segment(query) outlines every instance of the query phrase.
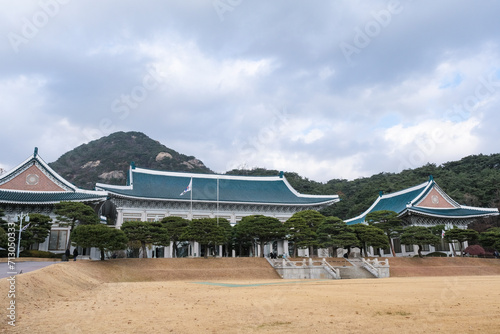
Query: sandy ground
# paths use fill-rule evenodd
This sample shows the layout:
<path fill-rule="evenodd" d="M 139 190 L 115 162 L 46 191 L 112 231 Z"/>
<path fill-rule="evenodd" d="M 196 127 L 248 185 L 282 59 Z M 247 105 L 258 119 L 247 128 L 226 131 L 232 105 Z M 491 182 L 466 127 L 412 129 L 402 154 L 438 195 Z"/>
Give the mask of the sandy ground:
<path fill-rule="evenodd" d="M 238 264 L 249 278 L 254 271 L 258 278 L 246 279 L 240 277 L 234 263 L 214 260 L 206 262 L 153 262 L 145 260 L 100 263 L 96 262 L 73 262 L 61 263 L 33 272 L 18 276 L 16 283 L 16 327 L 9 326 L 4 315 L 0 324 L 0 332 L 17 333 L 256 333 L 429 333 L 452 333 L 498 333 L 500 326 L 500 276 L 393 277 L 384 279 L 346 280 L 313 280 L 291 281 L 274 278 L 262 262 L 246 262 Z M 6 297 L 9 286 L 5 278 L 0 283 L 1 295 Z M 180 272 L 184 278 L 179 281 L 171 271 Z M 4 298 L 0 310 L 6 310 L 8 300 Z"/>

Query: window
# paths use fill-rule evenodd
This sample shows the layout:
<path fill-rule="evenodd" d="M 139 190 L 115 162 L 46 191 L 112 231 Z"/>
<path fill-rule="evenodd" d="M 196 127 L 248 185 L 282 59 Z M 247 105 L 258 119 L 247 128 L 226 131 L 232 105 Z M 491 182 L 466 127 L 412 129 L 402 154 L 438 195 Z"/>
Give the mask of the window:
<path fill-rule="evenodd" d="M 124 213 L 122 222 L 135 221 L 142 221 L 142 215 L 139 213 Z"/>
<path fill-rule="evenodd" d="M 412 245 L 405 245 L 405 251 L 408 252 L 414 252 L 414 246 Z"/>
<path fill-rule="evenodd" d="M 141 221 L 141 216 L 139 215 L 135 216 L 131 215 L 133 216 L 126 216 L 123 218 L 123 222 L 134 221 Z"/>
<path fill-rule="evenodd" d="M 426 244 L 428 245 L 422 245 L 421 251 L 430 251 L 430 245 Z"/>
<path fill-rule="evenodd" d="M 149 214 L 147 217 L 147 221 L 150 222 L 161 221 L 164 217 L 164 215 L 153 215 Z"/>
<path fill-rule="evenodd" d="M 61 251 L 66 249 L 67 237 L 68 230 L 53 230 L 50 232 L 49 243 L 49 250 L 59 250 Z"/>
<path fill-rule="evenodd" d="M 435 245 L 435 250 L 438 251 L 448 251 L 450 250 L 449 243 L 444 241 L 444 239 L 442 239 L 441 242 Z"/>
<path fill-rule="evenodd" d="M 401 253 L 402 249 L 401 251 L 401 243 L 399 238 L 395 238 L 394 240 L 393 238 L 393 243 L 394 251 L 397 253 Z"/>

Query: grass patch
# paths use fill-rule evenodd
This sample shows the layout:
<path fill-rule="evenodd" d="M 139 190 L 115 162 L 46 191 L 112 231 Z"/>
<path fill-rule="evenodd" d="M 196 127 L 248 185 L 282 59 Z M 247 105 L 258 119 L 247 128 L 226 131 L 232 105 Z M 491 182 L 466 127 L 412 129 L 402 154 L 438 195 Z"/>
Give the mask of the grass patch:
<path fill-rule="evenodd" d="M 375 316 L 391 315 L 398 316 L 410 316 L 411 314 L 410 312 L 402 311 L 388 311 L 384 312 L 378 311 L 375 314 Z"/>
<path fill-rule="evenodd" d="M 287 325 L 293 324 L 291 322 L 275 321 L 276 322 L 267 323 L 259 325 L 258 328 L 271 327 Z"/>

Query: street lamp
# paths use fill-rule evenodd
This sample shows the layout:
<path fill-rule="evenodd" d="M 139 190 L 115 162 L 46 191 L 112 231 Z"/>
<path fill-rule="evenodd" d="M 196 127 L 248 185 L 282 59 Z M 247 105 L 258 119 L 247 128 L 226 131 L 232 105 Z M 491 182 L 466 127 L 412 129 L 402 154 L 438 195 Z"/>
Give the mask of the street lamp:
<path fill-rule="evenodd" d="M 29 214 L 24 215 L 21 211 L 21 214 L 16 216 L 20 223 L 19 232 L 18 243 L 17 248 L 17 252 L 16 257 L 19 258 L 20 246 L 21 238 L 21 234 L 23 230 L 22 226 L 23 222 L 23 219 L 26 218 L 26 222 L 29 222 Z M 28 223 L 25 228 L 29 225 Z"/>

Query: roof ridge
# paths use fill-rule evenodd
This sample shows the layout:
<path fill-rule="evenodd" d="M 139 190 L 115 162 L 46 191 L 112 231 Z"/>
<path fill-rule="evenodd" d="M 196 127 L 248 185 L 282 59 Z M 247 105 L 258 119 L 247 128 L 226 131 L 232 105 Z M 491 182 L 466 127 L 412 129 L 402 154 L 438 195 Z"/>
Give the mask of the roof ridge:
<path fill-rule="evenodd" d="M 213 174 L 196 173 L 186 172 L 164 171 L 141 168 L 136 167 L 136 168 L 131 169 L 132 173 L 140 173 L 152 175 L 161 175 L 168 176 L 181 177 L 215 179 L 224 179 L 247 180 L 253 179 L 251 180 L 273 181 L 282 179 L 279 175 L 273 176 L 259 176 L 237 175 L 219 174 L 211 173 Z"/>
<path fill-rule="evenodd" d="M 57 181 L 53 183 L 60 183 L 63 189 L 65 187 L 75 191 L 79 188 L 72 184 L 61 176 L 48 165 L 38 153 L 38 149 L 39 148 L 35 147 L 34 153 L 24 161 L 20 164 L 6 173 L 0 176 L 0 185 L 2 180 L 7 180 L 4 182 L 8 182 L 10 177 L 14 178 L 18 172 L 22 169 L 21 172 L 25 170 L 31 166 L 27 166 L 30 162 L 34 162 L 34 165 L 39 164 L 45 171 L 41 170 L 44 174 L 47 173 Z M 66 191 L 68 190 L 64 189 Z"/>

